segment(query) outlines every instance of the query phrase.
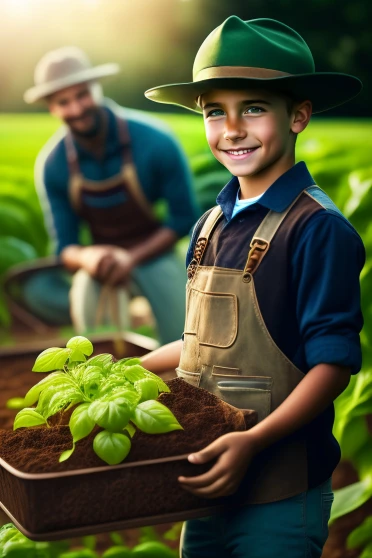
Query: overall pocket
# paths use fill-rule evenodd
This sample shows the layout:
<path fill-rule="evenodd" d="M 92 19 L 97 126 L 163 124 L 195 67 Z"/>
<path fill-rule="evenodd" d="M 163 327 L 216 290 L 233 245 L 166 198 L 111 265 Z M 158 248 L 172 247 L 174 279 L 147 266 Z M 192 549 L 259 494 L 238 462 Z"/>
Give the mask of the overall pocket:
<path fill-rule="evenodd" d="M 234 406 L 241 409 L 251 409 L 256 411 L 258 415 L 258 423 L 271 413 L 271 395 L 272 379 L 269 377 L 260 377 L 243 377 L 231 379 L 219 380 L 217 384 L 221 399 Z"/>
<path fill-rule="evenodd" d="M 201 374 L 188 371 L 186 371 L 180 368 L 176 368 L 176 372 L 178 377 L 181 378 L 187 382 L 195 387 L 199 387 L 201 376 Z"/>
<path fill-rule="evenodd" d="M 188 293 L 187 314 L 184 334 L 195 335 L 199 343 L 202 345 L 224 348 L 230 347 L 236 339 L 238 327 L 238 311 L 237 298 L 235 294 L 217 293 L 204 292 L 192 288 Z"/>

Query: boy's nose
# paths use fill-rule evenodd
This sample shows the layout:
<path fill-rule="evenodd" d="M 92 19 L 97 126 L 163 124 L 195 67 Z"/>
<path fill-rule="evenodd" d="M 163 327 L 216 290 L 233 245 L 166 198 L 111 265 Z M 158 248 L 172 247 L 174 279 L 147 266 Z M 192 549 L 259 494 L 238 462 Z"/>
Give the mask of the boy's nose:
<path fill-rule="evenodd" d="M 237 118 L 235 119 L 230 119 L 225 121 L 224 139 L 232 141 L 236 141 L 243 138 L 247 136 L 247 132 L 241 120 Z"/>

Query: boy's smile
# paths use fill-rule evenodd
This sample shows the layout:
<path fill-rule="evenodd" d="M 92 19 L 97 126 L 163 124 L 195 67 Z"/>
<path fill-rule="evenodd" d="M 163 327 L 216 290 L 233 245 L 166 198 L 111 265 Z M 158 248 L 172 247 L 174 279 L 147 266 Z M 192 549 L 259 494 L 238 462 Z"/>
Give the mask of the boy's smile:
<path fill-rule="evenodd" d="M 265 90 L 251 89 L 253 90 L 214 90 L 203 95 L 201 102 L 204 118 L 207 140 L 213 154 L 231 173 L 239 178 L 243 198 L 257 195 L 267 189 L 274 181 L 294 164 L 294 156 L 295 134 L 301 131 L 294 124 L 296 115 L 295 111 L 289 111 L 288 104 L 285 97 Z"/>

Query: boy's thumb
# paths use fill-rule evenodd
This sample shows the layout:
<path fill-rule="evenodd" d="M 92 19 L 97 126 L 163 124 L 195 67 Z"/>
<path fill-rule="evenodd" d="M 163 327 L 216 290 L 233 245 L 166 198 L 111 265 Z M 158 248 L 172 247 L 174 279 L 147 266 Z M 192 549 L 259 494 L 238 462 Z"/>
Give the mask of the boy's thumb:
<path fill-rule="evenodd" d="M 219 456 L 221 452 L 221 450 L 216 444 L 212 443 L 204 449 L 198 452 L 190 454 L 188 457 L 189 462 L 196 464 L 202 464 L 206 463 Z"/>

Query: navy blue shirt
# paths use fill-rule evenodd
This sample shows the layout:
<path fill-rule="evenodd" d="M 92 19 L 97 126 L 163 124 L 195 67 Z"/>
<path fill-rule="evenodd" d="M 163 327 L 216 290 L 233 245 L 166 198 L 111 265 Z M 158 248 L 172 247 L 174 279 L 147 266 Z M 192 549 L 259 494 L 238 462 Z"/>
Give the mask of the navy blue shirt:
<path fill-rule="evenodd" d="M 330 199 L 316 184 L 302 161 L 297 164 L 275 181 L 257 202 L 241 211 L 231 218 L 239 186 L 238 178 L 234 177 L 219 194 L 217 201 L 223 212 L 223 216 L 217 226 L 202 260 L 202 265 L 244 270 L 252 237 L 269 210 L 280 212 L 286 209 L 304 189 L 307 194 L 302 202 L 302 208 L 295 219 L 290 213 L 279 229 L 271 244 L 269 251 L 255 274 L 255 286 L 258 301 L 262 315 L 271 336 L 281 351 L 305 374 L 317 364 L 328 363 L 349 367 L 353 375 L 361 369 L 361 350 L 359 334 L 363 324 L 361 309 L 359 276 L 365 261 L 365 250 L 361 239 L 355 230 Z M 307 427 L 309 487 L 315 486 L 330 476 L 340 457 L 340 450 L 332 434 L 334 410 L 332 405 Z M 196 240 L 209 212 L 199 220 L 194 229 L 187 256 L 187 266 L 192 257 Z"/>
<path fill-rule="evenodd" d="M 127 121 L 131 142 L 133 158 L 144 194 L 151 204 L 162 200 L 167 206 L 163 225 L 175 231 L 178 237 L 186 235 L 199 215 L 192 187 L 192 176 L 186 158 L 177 141 L 163 124 L 139 112 L 120 108 L 111 101 L 104 109 L 108 115 L 108 129 L 105 153 L 102 159 L 98 159 L 75 142 L 81 172 L 87 179 L 100 181 L 118 174 L 123 162 L 123 148 L 119 140 L 116 118 L 113 110 Z M 64 141 L 63 137 L 50 148 L 48 144 L 41 154 L 38 163 L 41 194 L 49 202 L 46 206 L 48 224 L 57 242 L 57 253 L 70 244 L 78 244 L 80 220 L 71 206 L 68 195 L 69 172 Z M 92 204 L 97 199 L 92 197 Z M 117 203 L 113 197 L 112 204 Z"/>

